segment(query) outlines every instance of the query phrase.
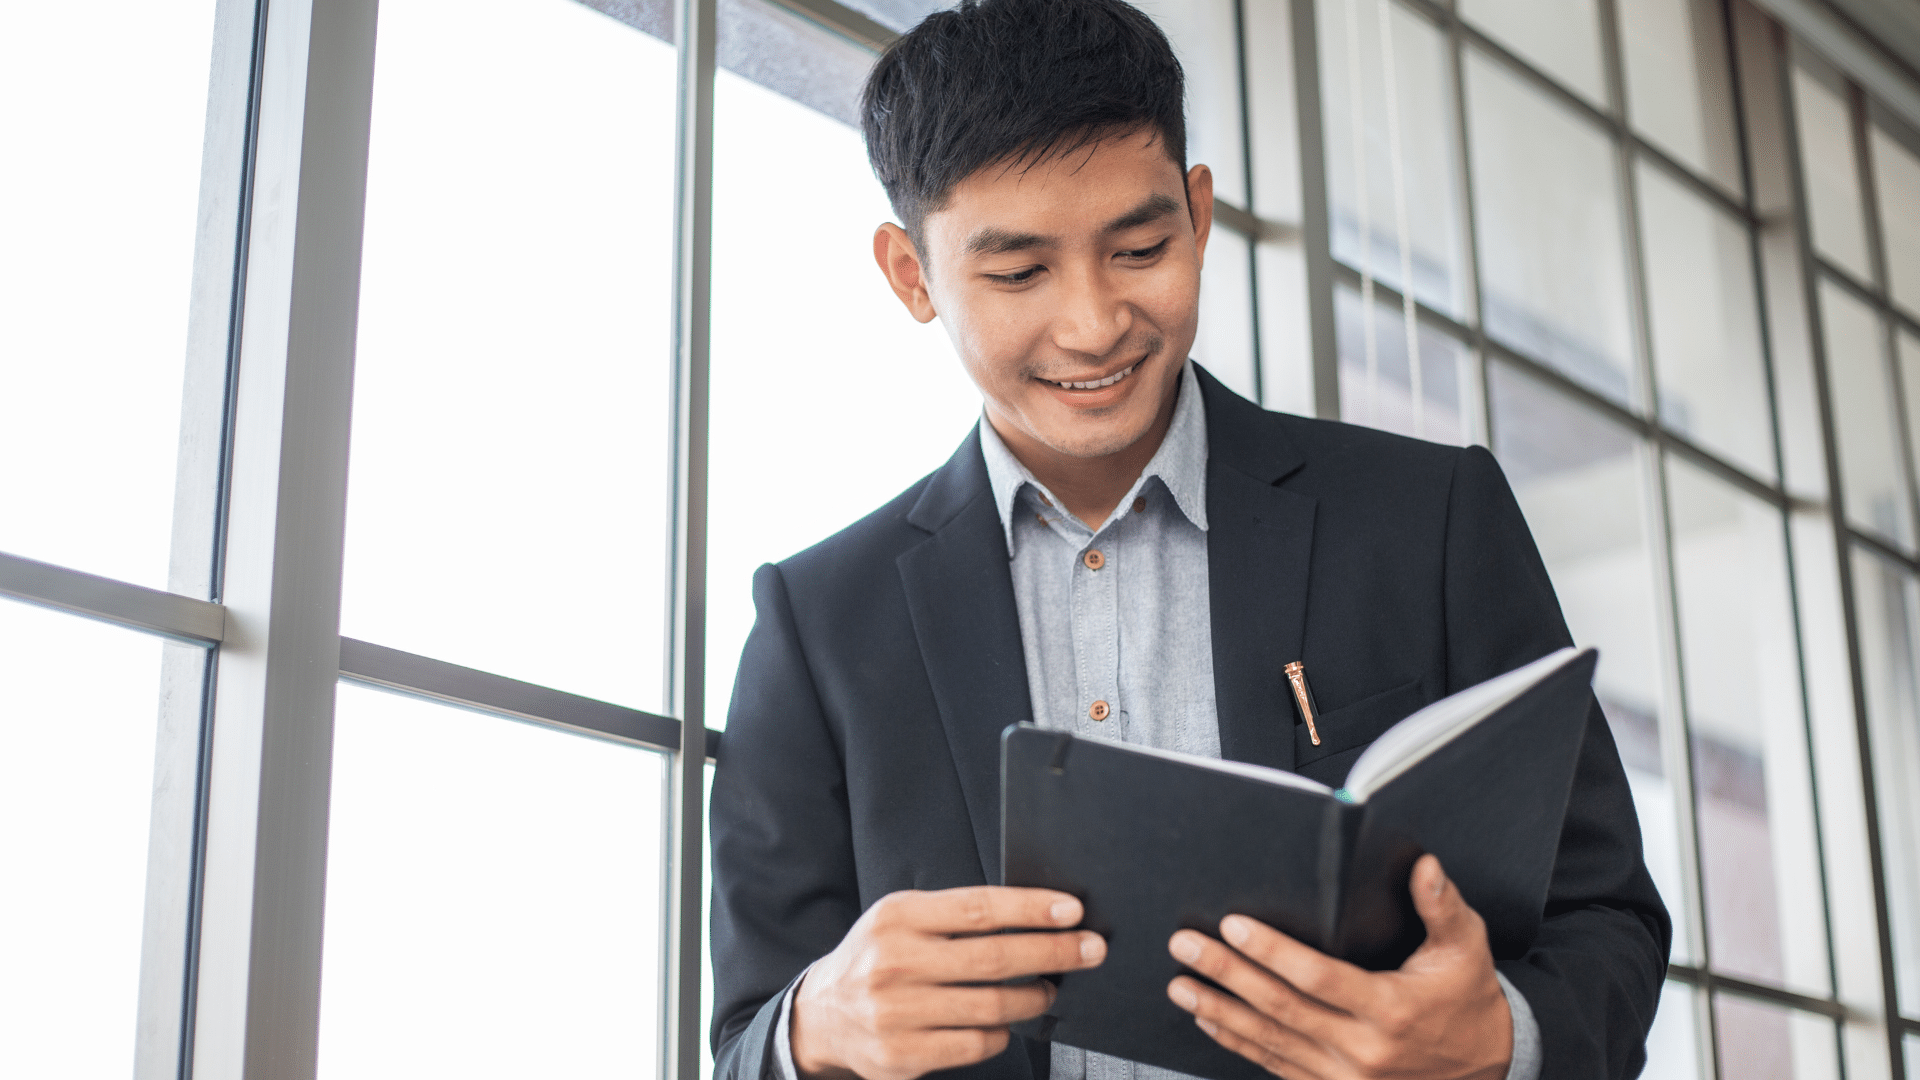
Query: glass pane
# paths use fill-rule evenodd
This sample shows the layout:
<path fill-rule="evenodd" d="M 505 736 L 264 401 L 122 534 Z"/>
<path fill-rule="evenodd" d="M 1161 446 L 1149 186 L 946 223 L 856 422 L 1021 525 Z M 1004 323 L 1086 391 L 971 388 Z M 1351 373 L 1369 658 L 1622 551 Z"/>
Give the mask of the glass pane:
<path fill-rule="evenodd" d="M 0 856 L 11 886 L 0 891 L 5 979 L 0 982 L 0 1076 L 122 1079 L 133 1069 L 136 1019 L 162 648 L 156 638 L 0 599 L 0 725 L 7 750 L 0 757 Z"/>
<path fill-rule="evenodd" d="M 1369 326 L 1359 292 L 1339 286 L 1334 293 L 1340 362 L 1340 397 L 1343 420 L 1434 441 L 1462 445 L 1473 438 L 1465 404 L 1473 399 L 1473 373 L 1465 346 L 1445 334 L 1416 322 L 1416 347 L 1421 392 L 1415 395 L 1403 307 L 1375 302 Z"/>
<path fill-rule="evenodd" d="M 1221 227 L 1217 218 L 1204 257 L 1199 323 L 1191 355 L 1224 384 L 1249 399 L 1255 399 L 1253 306 L 1251 269 L 1252 245 L 1248 240 Z"/>
<path fill-rule="evenodd" d="M 1662 758 L 1661 660 L 1652 558 L 1647 538 L 1644 450 L 1631 433 L 1505 365 L 1489 361 L 1492 446 L 1511 483 L 1550 574 L 1575 642 L 1601 651 L 1595 687 L 1621 754 L 1638 812 L 1648 867 L 1674 918 L 1673 962 L 1697 963 L 1680 871 L 1683 857 L 1673 789 Z"/>
<path fill-rule="evenodd" d="M 716 78 L 708 630 L 707 724 L 721 727 L 742 645 L 754 619 L 750 581 L 757 565 L 789 556 L 869 513 L 947 459 L 980 416 L 980 400 L 938 324 L 917 325 L 890 291 L 870 252 L 873 230 L 893 216 L 855 130 L 787 97 L 725 71 Z M 804 265 L 782 270 L 781 289 L 762 288 L 768 272 L 770 223 L 805 222 Z M 811 28 L 803 41 L 810 51 L 854 48 Z"/>
<path fill-rule="evenodd" d="M 336 714 L 326 894 L 318 1075 L 356 1080 L 429 1076 L 629 1078 L 657 1075 L 659 1064 L 665 758 L 652 752 L 342 684 Z"/>
<path fill-rule="evenodd" d="M 1607 136 L 1472 51 L 1468 59 L 1469 118 L 1486 330 L 1509 346 L 1549 364 L 1595 390 L 1624 404 L 1633 403 L 1635 377 L 1614 149 Z"/>
<path fill-rule="evenodd" d="M 1895 564 L 1858 549 L 1853 558 L 1861 665 L 1869 720 L 1900 1008 L 1905 1015 L 1920 1015 L 1920 584 Z"/>
<path fill-rule="evenodd" d="M 1731 94 L 1720 4 L 1714 0 L 1617 0 L 1630 111 L 1634 126 L 1673 157 L 1737 196 L 1742 187 L 1731 105 Z"/>
<path fill-rule="evenodd" d="M 1888 275 L 1888 286 L 1893 301 L 1920 315 L 1920 153 L 1877 126 L 1871 131 L 1871 149 Z"/>
<path fill-rule="evenodd" d="M 873 63 L 874 55 L 836 40 L 832 48 L 819 48 L 820 34 L 815 26 L 759 0 L 723 0 L 718 5 L 717 61 L 724 69 L 857 129 L 860 125 L 859 104 L 864 80 Z"/>
<path fill-rule="evenodd" d="M 1689 192 L 1658 169 L 1644 164 L 1638 168 L 1639 201 L 1661 422 L 1671 430 L 1766 480 L 1776 476 L 1770 404 L 1761 350 L 1751 245 L 1744 225 Z"/>
<path fill-rule="evenodd" d="M 7 329 L 0 360 L 0 519 L 0 550 L 155 587 L 166 586 L 188 315 L 215 4 L 209 0 L 162 4 L 112 0 L 104 4 L 13 3 L 0 10 L 0 138 L 10 161 L 0 185 L 0 325 Z"/>
<path fill-rule="evenodd" d="M 1664 984 L 1653 1026 L 1646 1043 L 1647 1063 L 1640 1080 L 1702 1080 L 1702 1058 L 1696 1010 L 1699 993 L 1686 984 L 1670 981 Z"/>
<path fill-rule="evenodd" d="M 1707 933 L 1715 971 L 1824 996 L 1830 988 L 1828 949 L 1799 660 L 1785 547 L 1785 523 L 1778 509 L 1671 455 L 1667 460 L 1675 588 L 1691 746 Z"/>
<path fill-rule="evenodd" d="M 910 29 L 931 12 L 954 6 L 953 0 L 844 0 L 847 6 L 862 12 L 885 25 L 902 32 Z"/>
<path fill-rule="evenodd" d="M 1598 19 L 1594 0 L 1460 0 L 1459 9 L 1463 16 L 1510 50 L 1597 104 L 1607 99 L 1598 32 Z"/>
<path fill-rule="evenodd" d="M 1908 1034 L 1903 1042 L 1906 1073 L 1909 1080 L 1920 1080 L 1920 1034 Z"/>
<path fill-rule="evenodd" d="M 1239 55 L 1236 20 L 1236 0 L 1138 0 L 1136 6 L 1151 16 L 1168 36 L 1184 71 L 1187 100 L 1187 164 L 1208 164 L 1214 174 L 1216 196 L 1245 209 L 1248 203 L 1241 110 Z"/>
<path fill-rule="evenodd" d="M 659 709 L 667 531 L 675 57 L 670 45 L 570 0 L 388 0 L 380 4 L 360 313 L 342 623 L 343 634 L 642 708 Z"/>
<path fill-rule="evenodd" d="M 1466 319 L 1469 305 L 1455 131 L 1445 37 L 1431 24 L 1393 3 L 1388 24 L 1395 63 L 1387 66 L 1378 5 L 1364 0 L 1319 0 L 1320 53 L 1333 255 L 1399 289 L 1404 282 L 1393 165 L 1396 149 L 1401 160 L 1415 298 L 1438 310 Z M 1395 148 L 1389 132 L 1385 75 L 1393 71 L 1400 143 Z M 1353 115 L 1356 76 L 1363 115 Z M 1366 145 L 1365 163 L 1355 160 L 1356 143 Z M 1356 46 L 1361 57 L 1357 71 L 1351 61 Z"/>
<path fill-rule="evenodd" d="M 1848 518 L 1857 526 L 1877 533 L 1903 547 L 1911 547 L 1913 535 L 1905 471 L 1902 466 L 1895 403 L 1879 316 L 1842 289 L 1823 280 L 1820 291 L 1834 418 Z"/>
<path fill-rule="evenodd" d="M 1796 121 L 1813 243 L 1820 253 L 1864 282 L 1872 279 L 1861 200 L 1850 106 L 1838 85 L 1797 65 L 1792 76 Z"/>
<path fill-rule="evenodd" d="M 1839 1074 L 1837 1028 L 1830 1018 L 1721 993 L 1713 999 L 1721 1077 L 1745 1080 L 1837 1080 Z"/>

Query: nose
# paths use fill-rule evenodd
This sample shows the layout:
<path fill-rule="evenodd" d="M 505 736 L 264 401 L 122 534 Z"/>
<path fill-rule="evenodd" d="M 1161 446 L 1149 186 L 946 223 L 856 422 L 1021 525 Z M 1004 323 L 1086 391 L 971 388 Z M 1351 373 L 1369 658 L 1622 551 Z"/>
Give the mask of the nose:
<path fill-rule="evenodd" d="M 1053 343 L 1062 350 L 1097 358 L 1107 356 L 1126 338 L 1133 321 L 1132 306 L 1099 272 L 1065 275 L 1064 287 L 1056 292 L 1057 306 L 1053 318 Z"/>

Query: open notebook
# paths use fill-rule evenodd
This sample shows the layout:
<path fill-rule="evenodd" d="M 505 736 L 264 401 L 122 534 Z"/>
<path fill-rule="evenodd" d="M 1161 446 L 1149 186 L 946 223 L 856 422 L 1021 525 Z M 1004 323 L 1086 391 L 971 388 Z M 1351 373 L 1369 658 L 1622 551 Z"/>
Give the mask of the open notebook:
<path fill-rule="evenodd" d="M 1537 932 L 1589 708 L 1596 653 L 1569 648 L 1435 702 L 1392 727 L 1361 754 L 1340 790 L 1283 770 L 1162 751 L 1015 724 L 1002 738 L 1004 884 L 1059 889 L 1084 900 L 1087 926 L 1108 937 L 1108 959 L 1099 969 L 1060 976 L 1060 993 L 1047 1015 L 1015 1029 L 1025 1034 L 1222 1080 L 1266 1074 L 1214 1044 L 1165 998 L 1165 987 L 1180 968 L 1167 953 L 1167 940 L 1181 926 L 1214 934 L 1226 913 L 1247 914 L 1328 953 L 1375 970 L 1398 966 L 1425 937 L 1406 886 L 1413 862 L 1432 851 L 1486 923 L 1496 959 L 1521 956 Z"/>

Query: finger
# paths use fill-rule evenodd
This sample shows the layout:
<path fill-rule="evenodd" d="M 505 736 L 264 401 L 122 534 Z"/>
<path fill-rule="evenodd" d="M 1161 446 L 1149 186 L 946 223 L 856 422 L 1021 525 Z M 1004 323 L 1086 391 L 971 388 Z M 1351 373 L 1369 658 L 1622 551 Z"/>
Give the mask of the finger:
<path fill-rule="evenodd" d="M 1331 957 L 1253 919 L 1240 915 L 1229 915 L 1221 922 L 1221 936 L 1238 951 L 1312 1000 L 1349 1013 L 1362 1013 L 1374 1003 L 1379 993 L 1378 978 L 1353 964 Z"/>
<path fill-rule="evenodd" d="M 1427 929 L 1427 940 L 1423 948 L 1451 946 L 1485 946 L 1485 922 L 1465 901 L 1459 890 L 1447 876 L 1437 856 L 1426 854 L 1416 862 L 1410 878 L 1410 890 L 1417 910 Z"/>
<path fill-rule="evenodd" d="M 1207 987 L 1188 977 L 1179 977 L 1169 985 L 1168 994 L 1175 1004 L 1193 1014 L 1197 1025 L 1223 1047 L 1288 1080 L 1319 1080 L 1335 1063 L 1333 1057 L 1314 1040 L 1255 1011 L 1245 1003 Z"/>
<path fill-rule="evenodd" d="M 1066 972 L 1098 966 L 1106 957 L 1106 941 L 1091 930 L 1054 933 L 1016 933 L 951 939 L 937 943 L 930 951 L 926 970 L 928 981 L 944 983 L 987 982 Z"/>
<path fill-rule="evenodd" d="M 1303 995 L 1274 974 L 1219 942 L 1193 931 L 1184 930 L 1175 934 L 1170 943 L 1170 951 L 1175 958 L 1225 988 L 1259 1013 L 1279 1023 L 1323 1041 L 1337 1039 L 1357 1021 Z"/>
<path fill-rule="evenodd" d="M 1033 983 L 1011 986 L 927 988 L 926 1021 L 916 1026 L 927 1028 L 996 1028 L 1034 1018 L 1045 1012 L 1055 999 L 1057 992 L 1051 983 L 1039 981 Z"/>
<path fill-rule="evenodd" d="M 938 934 L 981 934 L 1006 929 L 1037 929 L 1066 928 L 1078 925 L 1084 914 L 1080 901 L 1070 895 L 1051 890 L 989 886 L 978 886 L 928 892 L 903 892 L 891 894 L 875 905 L 877 918 L 903 928 Z"/>

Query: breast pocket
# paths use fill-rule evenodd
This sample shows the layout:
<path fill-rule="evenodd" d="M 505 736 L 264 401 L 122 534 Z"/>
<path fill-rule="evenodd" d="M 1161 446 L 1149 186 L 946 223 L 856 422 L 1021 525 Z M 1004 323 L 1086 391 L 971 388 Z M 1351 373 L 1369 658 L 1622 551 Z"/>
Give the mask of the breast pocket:
<path fill-rule="evenodd" d="M 1295 724 L 1295 766 L 1297 771 L 1328 783 L 1343 779 L 1352 757 L 1388 729 L 1428 703 L 1418 678 L 1349 705 L 1316 716 L 1315 725 L 1322 742 L 1314 746 L 1305 723 Z M 1326 760 L 1352 751 L 1352 756 L 1343 763 Z M 1331 781 L 1321 774 L 1338 768 L 1340 776 Z M 1309 773 L 1308 766 L 1318 766 Z"/>

